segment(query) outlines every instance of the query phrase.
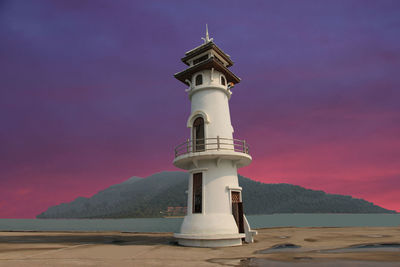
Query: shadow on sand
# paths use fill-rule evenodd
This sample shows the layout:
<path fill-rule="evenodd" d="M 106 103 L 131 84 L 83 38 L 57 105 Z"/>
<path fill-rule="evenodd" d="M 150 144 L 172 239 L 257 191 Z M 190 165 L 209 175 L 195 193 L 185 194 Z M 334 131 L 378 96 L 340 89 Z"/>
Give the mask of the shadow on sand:
<path fill-rule="evenodd" d="M 103 244 L 126 245 L 158 245 L 162 244 L 171 245 L 176 245 L 175 239 L 171 236 L 163 236 L 141 235 L 124 236 L 114 235 L 83 235 L 78 234 L 58 235 L 24 235 L 4 236 L 0 236 L 0 244 L 5 243 L 19 243 L 24 244 L 41 243 L 76 244 Z"/>

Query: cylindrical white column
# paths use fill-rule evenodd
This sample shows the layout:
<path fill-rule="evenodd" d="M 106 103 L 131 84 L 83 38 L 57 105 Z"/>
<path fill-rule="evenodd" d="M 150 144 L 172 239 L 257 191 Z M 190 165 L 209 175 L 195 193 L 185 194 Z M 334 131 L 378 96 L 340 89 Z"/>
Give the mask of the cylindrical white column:
<path fill-rule="evenodd" d="M 205 138 L 215 138 L 218 136 L 222 138 L 232 139 L 233 129 L 231 123 L 227 86 L 220 83 L 222 74 L 217 71 L 213 71 L 213 80 L 210 79 L 211 73 L 210 69 L 194 74 L 194 78 L 198 75 L 203 75 L 203 84 L 193 87 L 191 95 L 191 114 L 193 114 L 197 111 L 203 111 L 209 118 L 211 122 L 205 125 Z"/>

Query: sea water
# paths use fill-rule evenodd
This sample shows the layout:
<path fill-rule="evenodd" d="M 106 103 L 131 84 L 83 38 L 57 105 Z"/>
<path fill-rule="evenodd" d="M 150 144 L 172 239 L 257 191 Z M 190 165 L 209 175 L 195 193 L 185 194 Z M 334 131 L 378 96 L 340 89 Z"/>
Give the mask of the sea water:
<path fill-rule="evenodd" d="M 91 231 L 89 232 L 104 231 L 133 232 L 179 232 L 183 218 L 134 218 L 132 219 L 0 219 L 0 231 Z M 400 214 L 274 214 L 270 215 L 250 215 L 246 216 L 250 224 L 253 229 L 276 227 L 346 227 L 369 226 L 400 226 Z"/>

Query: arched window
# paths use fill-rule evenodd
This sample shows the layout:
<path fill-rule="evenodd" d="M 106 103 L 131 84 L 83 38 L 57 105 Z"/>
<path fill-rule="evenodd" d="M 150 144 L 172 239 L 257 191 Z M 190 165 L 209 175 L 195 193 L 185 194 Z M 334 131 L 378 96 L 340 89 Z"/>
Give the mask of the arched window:
<path fill-rule="evenodd" d="M 195 81 L 195 85 L 198 86 L 196 85 L 201 85 L 203 82 L 202 75 L 200 74 L 196 76 Z"/>
<path fill-rule="evenodd" d="M 193 150 L 194 152 L 203 151 L 205 150 L 205 144 L 204 123 L 204 119 L 201 117 L 197 117 L 193 123 L 193 129 L 192 127 L 193 133 Z"/>
<path fill-rule="evenodd" d="M 225 86 L 226 84 L 225 78 L 222 76 L 221 77 L 221 84 Z"/>

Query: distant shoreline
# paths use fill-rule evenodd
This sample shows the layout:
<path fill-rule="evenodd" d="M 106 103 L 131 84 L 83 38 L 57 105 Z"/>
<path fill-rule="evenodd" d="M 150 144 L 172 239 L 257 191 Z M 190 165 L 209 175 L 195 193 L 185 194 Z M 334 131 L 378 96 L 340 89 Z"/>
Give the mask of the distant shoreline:
<path fill-rule="evenodd" d="M 106 231 L 119 232 L 135 232 L 158 233 L 179 232 L 183 219 L 180 215 L 175 217 L 155 218 L 108 219 L 0 219 L 0 231 L 48 231 L 55 232 L 59 231 L 76 232 L 102 232 Z M 252 228 L 257 229 L 283 227 L 396 227 L 400 226 L 400 214 L 383 214 L 380 213 L 376 214 L 283 214 L 261 215 L 250 215 L 246 216 Z"/>
<path fill-rule="evenodd" d="M 0 220 L 3 219 L 26 219 L 49 220 L 59 220 L 57 219 L 64 220 L 83 220 L 92 219 L 96 220 L 119 219 L 144 219 L 167 218 L 183 218 L 186 216 L 184 215 L 179 215 L 177 216 L 169 216 L 147 217 L 97 217 L 77 218 L 79 217 L 73 218 L 64 217 L 54 218 L 41 218 L 37 217 L 33 218 L 0 218 Z M 394 211 L 390 212 L 380 212 L 358 213 L 340 213 L 342 212 L 334 213 L 320 213 L 316 212 L 304 213 L 298 212 L 297 214 L 296 212 L 292 213 L 277 213 L 257 214 L 245 214 L 248 216 L 262 216 L 269 215 L 267 216 L 274 215 L 315 215 L 313 214 L 322 215 L 320 214 L 329 215 L 393 215 L 400 214 L 400 212 Z"/>
<path fill-rule="evenodd" d="M 61 230 L 63 231 L 57 230 L 52 231 L 50 230 L 0 230 L 0 233 L 45 233 L 58 234 L 56 233 L 65 234 L 75 233 L 90 234 L 102 234 L 109 233 L 132 234 L 171 234 L 175 232 L 152 232 L 124 231 L 111 230 L 109 231 L 90 231 L 68 230 Z M 374 228 L 378 229 L 380 228 L 385 229 L 389 227 L 385 226 L 354 226 L 311 226 L 313 227 L 307 226 L 276 226 L 272 227 L 254 228 L 255 230 L 260 231 L 266 230 L 283 229 L 335 229 L 360 228 L 364 229 L 369 228 Z M 398 225 L 400 231 L 400 224 L 399 226 Z M 398 226 L 393 226 L 396 227 Z"/>

